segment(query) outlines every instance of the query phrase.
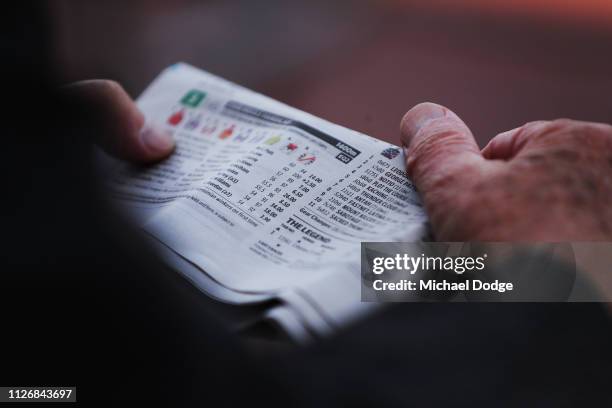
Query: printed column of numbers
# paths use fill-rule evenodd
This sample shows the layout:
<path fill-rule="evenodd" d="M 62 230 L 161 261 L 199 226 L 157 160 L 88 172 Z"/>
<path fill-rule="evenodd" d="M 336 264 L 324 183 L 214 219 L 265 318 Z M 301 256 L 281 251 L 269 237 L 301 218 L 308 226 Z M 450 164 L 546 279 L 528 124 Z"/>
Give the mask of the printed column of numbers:
<path fill-rule="evenodd" d="M 296 162 L 289 162 L 269 177 L 264 179 L 239 201 L 239 204 L 247 205 L 250 213 L 259 214 L 259 218 L 264 222 L 270 222 L 289 209 L 297 202 L 316 187 L 322 182 L 322 178 L 314 174 L 309 173 L 307 169 L 300 167 Z"/>

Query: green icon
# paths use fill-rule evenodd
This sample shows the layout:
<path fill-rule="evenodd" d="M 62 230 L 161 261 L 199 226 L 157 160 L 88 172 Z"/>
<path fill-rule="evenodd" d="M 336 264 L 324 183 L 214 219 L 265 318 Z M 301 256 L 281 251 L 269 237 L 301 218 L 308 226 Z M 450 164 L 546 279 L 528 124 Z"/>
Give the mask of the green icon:
<path fill-rule="evenodd" d="M 186 93 L 184 97 L 181 99 L 181 103 L 184 105 L 194 108 L 198 106 L 206 96 L 206 93 L 198 90 L 190 90 L 190 91 Z"/>
<path fill-rule="evenodd" d="M 277 143 L 281 140 L 281 137 L 277 135 L 278 136 L 275 136 L 271 137 L 264 142 L 267 145 L 273 145 Z"/>

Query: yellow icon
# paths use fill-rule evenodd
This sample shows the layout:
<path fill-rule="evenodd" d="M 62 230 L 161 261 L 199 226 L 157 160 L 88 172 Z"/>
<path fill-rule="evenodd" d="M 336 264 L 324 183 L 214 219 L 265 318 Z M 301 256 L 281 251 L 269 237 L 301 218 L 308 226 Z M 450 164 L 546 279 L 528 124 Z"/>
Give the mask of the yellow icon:
<path fill-rule="evenodd" d="M 271 137 L 264 142 L 267 145 L 273 145 L 277 143 L 281 140 L 281 137 L 278 135 Z"/>

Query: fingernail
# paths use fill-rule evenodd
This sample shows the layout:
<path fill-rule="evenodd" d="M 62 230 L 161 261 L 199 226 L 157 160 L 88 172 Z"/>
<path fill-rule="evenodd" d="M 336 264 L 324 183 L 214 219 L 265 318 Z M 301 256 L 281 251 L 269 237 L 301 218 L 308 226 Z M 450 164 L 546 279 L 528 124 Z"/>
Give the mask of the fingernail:
<path fill-rule="evenodd" d="M 404 159 L 407 159 L 409 155 L 409 150 L 407 146 L 404 146 L 402 147 L 404 155 Z"/>
<path fill-rule="evenodd" d="M 433 103 L 422 103 L 409 110 L 403 117 L 401 125 L 401 142 L 408 147 L 412 139 L 419 131 L 425 125 L 432 120 L 445 116 L 447 111 L 444 107 Z"/>
<path fill-rule="evenodd" d="M 141 140 L 145 147 L 150 150 L 155 152 L 164 153 L 171 151 L 174 147 L 175 143 L 173 138 L 170 132 L 158 128 L 148 124 L 143 127 L 140 134 Z"/>

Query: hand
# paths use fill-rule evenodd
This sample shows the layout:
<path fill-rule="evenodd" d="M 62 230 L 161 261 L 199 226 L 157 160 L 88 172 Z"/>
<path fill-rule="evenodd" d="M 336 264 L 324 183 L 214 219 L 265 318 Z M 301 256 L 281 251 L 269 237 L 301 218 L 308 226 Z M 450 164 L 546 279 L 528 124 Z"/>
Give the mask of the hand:
<path fill-rule="evenodd" d="M 96 131 L 94 136 L 95 142 L 107 152 L 116 157 L 136 163 L 149 163 L 161 160 L 169 155 L 174 149 L 174 141 L 171 134 L 145 123 L 145 118 L 131 98 L 117 82 L 106 80 L 88 80 L 74 83 L 63 88 L 64 93 L 70 98 L 87 105 L 95 114 L 96 123 L 92 126 Z"/>
<path fill-rule="evenodd" d="M 612 125 L 566 120 L 532 122 L 495 136 L 482 151 L 478 147 L 470 130 L 460 118 L 448 109 L 432 103 L 422 103 L 411 109 L 403 118 L 401 124 L 401 136 L 407 159 L 407 172 L 420 193 L 429 216 L 435 238 L 442 241 L 579 241 L 612 240 Z"/>

